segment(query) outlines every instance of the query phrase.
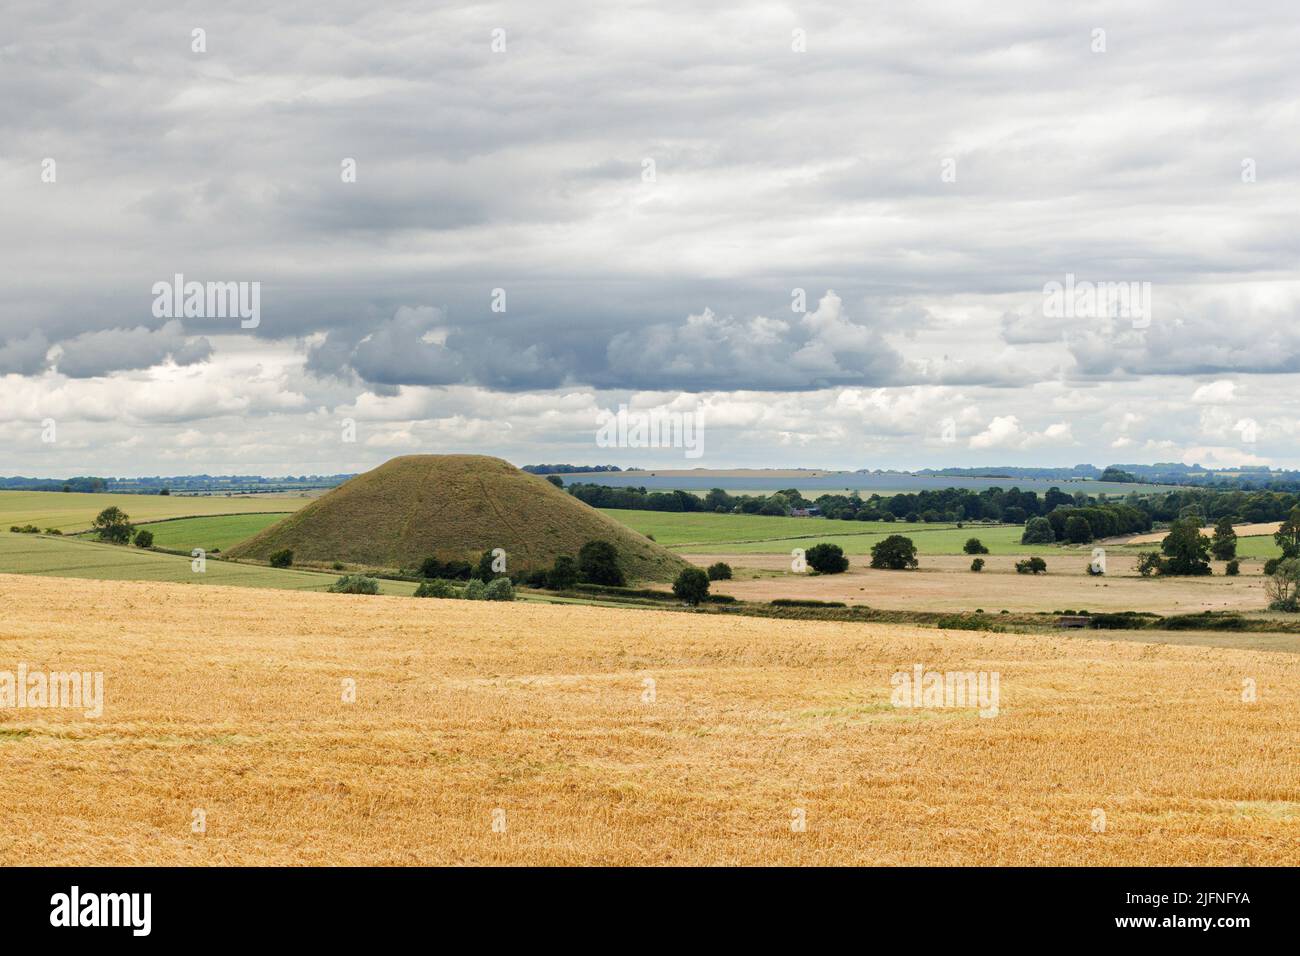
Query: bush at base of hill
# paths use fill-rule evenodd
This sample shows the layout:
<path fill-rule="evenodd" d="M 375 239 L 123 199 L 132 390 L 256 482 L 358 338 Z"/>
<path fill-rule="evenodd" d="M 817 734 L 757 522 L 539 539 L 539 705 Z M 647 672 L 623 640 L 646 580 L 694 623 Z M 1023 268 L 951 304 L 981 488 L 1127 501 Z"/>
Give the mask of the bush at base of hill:
<path fill-rule="evenodd" d="M 710 581 L 723 580 L 730 580 L 733 576 L 733 571 L 729 564 L 721 561 L 709 566 L 707 570 L 707 574 Z"/>
<path fill-rule="evenodd" d="M 363 575 L 353 574 L 341 576 L 334 584 L 329 586 L 327 590 L 332 593 L 362 594 L 375 595 L 379 593 L 379 585 L 376 579 Z"/>
<path fill-rule="evenodd" d="M 487 584 L 484 590 L 484 599 L 491 601 L 514 601 L 516 596 L 513 584 L 508 577 L 497 577 Z"/>
<path fill-rule="evenodd" d="M 435 579 L 421 582 L 414 593 L 415 598 L 453 598 L 457 596 L 457 591 L 451 582 L 443 579 Z"/>
<path fill-rule="evenodd" d="M 278 568 L 286 568 L 292 566 L 294 554 L 291 549 L 281 549 L 271 554 L 268 559 L 270 566 Z"/>
<path fill-rule="evenodd" d="M 480 580 L 476 579 L 471 579 L 464 588 L 461 595 L 462 598 L 468 600 L 486 600 L 486 595 L 487 585 Z"/>
<path fill-rule="evenodd" d="M 674 583 L 672 589 L 675 596 L 692 606 L 697 605 L 707 598 L 709 590 L 709 579 L 705 572 L 698 568 L 687 568 L 680 573 Z"/>

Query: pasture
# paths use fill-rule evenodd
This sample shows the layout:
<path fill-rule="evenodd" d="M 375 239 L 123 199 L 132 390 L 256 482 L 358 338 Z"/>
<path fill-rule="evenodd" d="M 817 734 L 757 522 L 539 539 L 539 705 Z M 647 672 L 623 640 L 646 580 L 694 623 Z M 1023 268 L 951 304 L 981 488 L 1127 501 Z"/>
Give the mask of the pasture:
<path fill-rule="evenodd" d="M 65 533 L 87 530 L 101 510 L 115 505 L 129 515 L 133 522 L 138 523 L 181 517 L 266 512 L 291 512 L 312 501 L 310 497 L 291 495 L 204 496 L 107 494 L 12 491 L 0 491 L 0 531 L 12 526 L 32 524 L 42 529 L 55 528 Z"/>
<path fill-rule="evenodd" d="M 0 839 L 0 865 L 54 859 L 65 865 L 457 864 L 1292 865 L 1300 854 L 1299 658 L 1291 654 L 1046 635 L 988 634 L 895 626 L 782 621 L 572 606 L 425 601 L 284 591 L 272 602 L 248 589 L 163 584 L 0 576 L 7 611 L 0 625 L 7 667 L 101 671 L 105 677 L 102 717 L 74 709 L 0 711 L 0 743 L 8 772 L 0 780 L 7 825 Z M 899 708 L 891 698 L 893 677 L 915 667 L 999 674 L 998 715 L 983 719 L 970 706 Z M 1242 700 L 1247 678 L 1258 697 Z"/>
<path fill-rule="evenodd" d="M 224 550 L 270 526 L 285 517 L 285 513 L 258 513 L 181 518 L 156 521 L 144 525 L 154 536 L 154 545 L 160 548 L 187 551 L 200 547 L 209 552 L 217 549 Z"/>
<path fill-rule="evenodd" d="M 338 578 L 338 573 L 322 573 L 292 569 L 280 569 L 208 559 L 204 573 L 195 573 L 188 557 L 72 538 L 0 532 L 0 574 L 28 575 L 116 581 L 148 581 L 204 585 L 225 585 L 282 590 L 323 590 Z M 382 580 L 379 587 L 384 594 L 411 594 L 415 587 L 410 582 Z M 68 590 L 74 593 L 80 586 Z"/>

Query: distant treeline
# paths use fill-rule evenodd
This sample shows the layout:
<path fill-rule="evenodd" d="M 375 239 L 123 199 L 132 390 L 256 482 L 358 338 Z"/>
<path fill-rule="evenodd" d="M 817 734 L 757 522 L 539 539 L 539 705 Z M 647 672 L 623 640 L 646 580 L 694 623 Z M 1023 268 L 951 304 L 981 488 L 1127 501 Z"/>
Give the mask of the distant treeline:
<path fill-rule="evenodd" d="M 838 520 L 947 522 L 983 521 L 1022 524 L 1032 517 L 1047 517 L 1060 539 L 1066 519 L 1074 514 L 1086 519 L 1094 537 L 1146 532 L 1157 522 L 1169 523 L 1181 517 L 1196 516 L 1205 524 L 1226 516 L 1236 521 L 1259 522 L 1283 520 L 1300 501 L 1296 493 L 1191 488 L 1153 494 L 1130 493 L 1122 499 L 1097 498 L 1080 491 L 1070 495 L 1054 487 L 1043 493 L 994 487 L 980 492 L 955 488 L 892 495 L 824 494 L 810 501 L 793 488 L 766 495 L 733 495 L 718 487 L 701 496 L 681 491 L 648 491 L 645 487 L 617 488 L 587 483 L 569 484 L 568 492 L 593 507 L 674 512 L 711 512 L 781 516 L 798 509 L 817 508 L 825 518 Z"/>
<path fill-rule="evenodd" d="M 354 476 L 349 474 L 324 476 L 312 475 L 273 477 L 255 476 L 221 476 L 203 475 L 124 478 L 85 476 L 57 479 L 19 477 L 0 477 L 0 490 L 141 494 L 214 492 L 219 493 L 286 491 L 333 487 Z"/>
<path fill-rule="evenodd" d="M 618 466 L 612 465 L 597 465 L 593 466 L 585 465 L 559 464 L 543 464 L 539 465 L 524 465 L 521 470 L 533 474 L 567 474 L 593 472 L 619 472 L 623 470 Z"/>

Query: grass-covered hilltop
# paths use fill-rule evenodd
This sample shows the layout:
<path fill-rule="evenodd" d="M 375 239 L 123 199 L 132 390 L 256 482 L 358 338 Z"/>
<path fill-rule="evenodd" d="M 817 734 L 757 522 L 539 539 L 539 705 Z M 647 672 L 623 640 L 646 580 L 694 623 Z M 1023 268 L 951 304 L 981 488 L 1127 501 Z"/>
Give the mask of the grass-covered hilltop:
<path fill-rule="evenodd" d="M 476 455 L 415 455 L 396 458 L 347 482 L 293 514 L 228 550 L 228 558 L 266 560 L 279 551 L 292 550 L 295 563 L 339 563 L 396 568 L 417 566 L 430 555 L 444 561 L 477 561 L 483 552 L 503 548 L 511 571 L 548 569 L 560 555 L 576 556 L 587 541 L 602 540 L 614 545 L 624 572 L 633 580 L 670 581 L 686 566 L 684 561 L 643 536 L 581 502 L 543 478 L 528 474 L 499 458 Z"/>

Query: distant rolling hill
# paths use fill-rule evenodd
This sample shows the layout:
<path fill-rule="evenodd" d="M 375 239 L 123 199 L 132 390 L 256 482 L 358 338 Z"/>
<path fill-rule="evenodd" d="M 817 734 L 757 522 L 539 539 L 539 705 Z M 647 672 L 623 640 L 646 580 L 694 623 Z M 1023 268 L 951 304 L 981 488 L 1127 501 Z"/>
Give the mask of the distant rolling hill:
<path fill-rule="evenodd" d="M 583 544 L 591 540 L 608 540 L 619 552 L 625 571 L 633 580 L 670 581 L 687 563 L 648 539 L 581 502 L 544 479 L 527 473 L 498 458 L 473 455 L 417 455 L 396 458 L 339 486 L 283 520 L 228 549 L 226 558 L 267 560 L 272 553 L 287 548 L 293 550 L 295 562 L 334 562 L 394 568 L 417 566 L 425 557 L 475 561 L 485 550 L 504 548 L 509 571 L 549 568 L 559 554 L 576 555 Z"/>

